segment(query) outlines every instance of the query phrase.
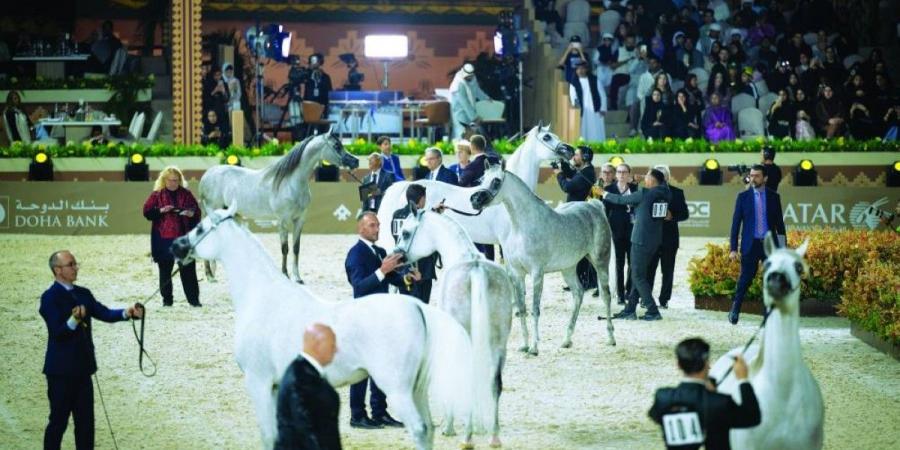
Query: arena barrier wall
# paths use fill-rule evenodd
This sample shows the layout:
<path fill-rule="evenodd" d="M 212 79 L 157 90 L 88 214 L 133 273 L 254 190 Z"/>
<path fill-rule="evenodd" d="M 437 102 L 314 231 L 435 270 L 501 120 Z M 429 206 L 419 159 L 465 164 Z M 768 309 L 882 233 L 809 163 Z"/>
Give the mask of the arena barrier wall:
<path fill-rule="evenodd" d="M 142 215 L 142 207 L 152 188 L 152 183 L 108 182 L 0 182 L 0 233 L 15 233 L 65 235 L 104 235 L 149 233 L 150 225 Z M 900 199 L 900 188 L 803 187 L 783 186 L 778 190 L 782 197 L 786 226 L 793 229 L 816 227 L 857 228 L 875 229 L 881 227 L 875 210 L 894 211 Z M 728 237 L 736 195 L 742 186 L 725 185 L 720 186 L 688 186 L 684 188 L 690 215 L 688 220 L 680 224 L 681 236 Z M 303 232 L 322 234 L 355 234 L 355 220 L 360 208 L 356 183 L 312 183 L 312 204 Z M 557 184 L 553 182 L 538 185 L 537 193 L 553 207 L 565 198 Z M 275 221 L 253 221 L 250 225 L 252 230 L 259 232 L 277 232 Z M 469 209 L 471 205 L 451 205 L 460 209 Z"/>

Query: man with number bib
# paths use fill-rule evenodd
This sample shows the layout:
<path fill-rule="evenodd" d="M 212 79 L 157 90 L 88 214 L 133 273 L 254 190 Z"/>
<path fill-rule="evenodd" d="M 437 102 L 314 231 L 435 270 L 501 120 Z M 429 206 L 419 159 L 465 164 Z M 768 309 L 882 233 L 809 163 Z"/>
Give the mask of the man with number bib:
<path fill-rule="evenodd" d="M 748 368 L 742 356 L 737 356 L 732 370 L 739 381 L 742 403 L 738 406 L 730 396 L 715 392 L 715 388 L 709 379 L 709 344 L 699 338 L 691 338 L 680 342 L 675 351 L 679 367 L 686 377 L 678 387 L 657 389 L 654 402 L 649 412 L 650 419 L 662 426 L 664 441 L 667 449 L 699 449 L 702 445 L 707 450 L 730 449 L 729 429 L 754 427 L 761 423 L 761 412 L 752 386 L 748 381 Z"/>
<path fill-rule="evenodd" d="M 671 195 L 662 172 L 651 168 L 644 178 L 645 187 L 630 195 L 621 195 L 603 191 L 603 200 L 613 204 L 634 206 L 634 222 L 631 237 L 630 261 L 633 287 L 647 307 L 647 313 L 640 319 L 650 321 L 663 319 L 653 298 L 648 272 L 651 261 L 658 251 L 662 241 L 663 221 L 666 216 Z M 613 317 L 628 320 L 636 320 L 637 295 L 630 295 L 625 308 Z"/>

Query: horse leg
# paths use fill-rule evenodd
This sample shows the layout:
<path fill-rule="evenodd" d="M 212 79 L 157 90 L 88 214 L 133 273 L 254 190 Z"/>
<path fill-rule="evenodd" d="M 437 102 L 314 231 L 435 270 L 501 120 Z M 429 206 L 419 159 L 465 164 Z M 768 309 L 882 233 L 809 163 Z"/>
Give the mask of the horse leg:
<path fill-rule="evenodd" d="M 492 438 L 490 443 L 490 447 L 497 448 L 501 447 L 502 443 L 499 436 L 500 431 L 499 412 L 499 403 L 502 390 L 502 370 L 505 364 L 505 343 L 504 346 L 500 351 L 496 367 L 496 372 L 494 388 L 495 413 L 494 424 L 492 432 Z"/>
<path fill-rule="evenodd" d="M 395 411 L 404 424 L 406 429 L 411 436 L 417 449 L 422 450 L 430 450 L 433 446 L 433 426 L 428 403 L 427 392 L 414 393 L 411 385 L 407 391 L 399 395 L 393 392 L 390 393 L 391 402 L 391 406 Z"/>
<path fill-rule="evenodd" d="M 276 393 L 270 380 L 265 379 L 265 377 L 256 377 L 248 376 L 244 379 L 254 407 L 260 429 L 261 437 L 264 449 L 273 449 L 277 435 L 276 409 L 275 406 L 276 402 L 275 397 Z"/>
<path fill-rule="evenodd" d="M 284 220 L 279 220 L 279 236 L 281 245 L 282 261 L 282 271 L 285 276 L 289 277 L 287 268 L 288 248 L 288 229 L 286 224 Z"/>
<path fill-rule="evenodd" d="M 529 335 L 527 323 L 527 311 L 525 301 L 525 294 L 524 275 L 511 273 L 510 279 L 512 280 L 515 289 L 516 315 L 519 319 L 522 332 L 523 344 L 518 350 L 522 352 L 527 352 L 529 347 Z"/>
<path fill-rule="evenodd" d="M 300 239 L 305 220 L 301 218 L 296 220 L 294 223 L 293 236 L 293 276 L 297 283 L 304 284 L 304 283 L 299 274 L 299 255 Z"/>
<path fill-rule="evenodd" d="M 570 288 L 571 293 L 573 300 L 573 307 L 565 338 L 561 346 L 563 348 L 570 348 L 572 345 L 572 337 L 583 299 L 584 290 L 579 280 L 575 266 L 563 271 L 562 274 L 566 283 Z"/>
<path fill-rule="evenodd" d="M 540 306 L 543 284 L 543 272 L 541 269 L 537 269 L 531 272 L 533 290 L 532 315 L 532 333 L 533 331 L 532 344 L 528 353 L 533 356 L 537 356 L 539 353 L 538 349 L 539 337 L 539 326 Z"/>
<path fill-rule="evenodd" d="M 614 333 L 614 329 L 612 321 L 611 304 L 611 293 L 609 287 L 609 264 L 610 258 L 609 247 L 607 247 L 604 255 L 589 255 L 589 259 L 597 274 L 598 285 L 604 302 L 606 307 L 606 315 L 608 338 L 607 344 L 615 347 L 616 343 Z"/>
<path fill-rule="evenodd" d="M 216 263 L 213 259 L 213 261 L 206 260 L 204 263 L 206 278 L 208 282 L 213 283 L 218 282 L 215 278 L 215 273 Z"/>

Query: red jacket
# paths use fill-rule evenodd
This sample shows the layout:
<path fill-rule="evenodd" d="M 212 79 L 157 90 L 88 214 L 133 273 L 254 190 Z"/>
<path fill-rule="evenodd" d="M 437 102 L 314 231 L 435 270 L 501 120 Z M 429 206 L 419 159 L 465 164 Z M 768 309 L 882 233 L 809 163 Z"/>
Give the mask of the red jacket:
<path fill-rule="evenodd" d="M 201 213 L 197 201 L 189 190 L 179 186 L 177 190 L 171 191 L 164 189 L 152 193 L 144 204 L 143 213 L 146 218 L 152 222 L 152 232 L 157 233 L 160 238 L 170 240 L 186 234 L 201 221 Z M 193 218 L 178 214 L 176 210 L 194 210 Z M 164 214 L 159 213 L 161 207 L 173 205 L 176 209 Z"/>

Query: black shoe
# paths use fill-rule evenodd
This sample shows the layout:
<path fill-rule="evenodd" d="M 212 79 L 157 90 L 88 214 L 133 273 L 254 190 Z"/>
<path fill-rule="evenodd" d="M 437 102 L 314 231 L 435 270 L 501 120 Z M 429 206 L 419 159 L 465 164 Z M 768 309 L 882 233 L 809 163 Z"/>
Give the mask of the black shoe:
<path fill-rule="evenodd" d="M 164 301 L 163 304 L 164 307 L 171 307 L 173 306 L 173 302 L 169 301 L 169 302 Z"/>
<path fill-rule="evenodd" d="M 563 289 L 563 291 L 567 292 L 571 291 L 571 288 L 567 286 L 564 286 Z"/>
<path fill-rule="evenodd" d="M 738 323 L 739 319 L 739 313 L 733 310 L 728 314 L 728 320 L 732 325 L 736 325 Z"/>
<path fill-rule="evenodd" d="M 380 422 L 375 421 L 366 416 L 363 416 L 358 418 L 351 418 L 350 423 L 351 428 L 369 429 L 378 429 L 383 427 Z"/>
<path fill-rule="evenodd" d="M 639 318 L 642 320 L 647 321 L 651 321 L 662 320 L 662 318 L 661 314 L 657 311 L 658 312 L 651 313 L 649 312 Z"/>
<path fill-rule="evenodd" d="M 373 416 L 372 421 L 377 423 L 385 427 L 396 427 L 401 428 L 405 425 L 391 417 L 387 412 L 383 415 L 379 416 Z"/>
<path fill-rule="evenodd" d="M 202 307 L 202 304 L 199 302 L 194 302 L 192 303 L 188 303 L 193 307 Z"/>
<path fill-rule="evenodd" d="M 617 304 L 621 305 L 625 305 L 626 303 L 626 301 L 625 300 L 620 298 L 619 300 L 618 298 Z"/>
<path fill-rule="evenodd" d="M 668 309 L 668 301 L 669 300 L 665 301 L 660 300 L 659 304 L 660 308 L 664 309 Z"/>
<path fill-rule="evenodd" d="M 635 311 L 631 311 L 623 310 L 613 315 L 613 319 L 633 320 L 637 320 L 637 316 Z"/>
<path fill-rule="evenodd" d="M 597 290 L 596 288 L 591 296 L 596 298 L 600 296 L 599 288 Z"/>

